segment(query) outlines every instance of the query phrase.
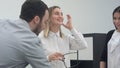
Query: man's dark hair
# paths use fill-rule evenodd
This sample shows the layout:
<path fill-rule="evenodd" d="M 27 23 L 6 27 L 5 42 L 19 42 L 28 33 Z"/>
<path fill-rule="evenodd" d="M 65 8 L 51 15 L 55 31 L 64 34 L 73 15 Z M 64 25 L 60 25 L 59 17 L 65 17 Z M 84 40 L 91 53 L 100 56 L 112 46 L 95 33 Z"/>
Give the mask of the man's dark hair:
<path fill-rule="evenodd" d="M 44 15 L 46 10 L 48 10 L 48 7 L 43 1 L 39 0 L 26 0 L 23 4 L 21 10 L 20 18 L 26 20 L 28 22 L 30 22 L 35 16 L 39 16 L 41 20 L 42 20 L 42 19 Z"/>

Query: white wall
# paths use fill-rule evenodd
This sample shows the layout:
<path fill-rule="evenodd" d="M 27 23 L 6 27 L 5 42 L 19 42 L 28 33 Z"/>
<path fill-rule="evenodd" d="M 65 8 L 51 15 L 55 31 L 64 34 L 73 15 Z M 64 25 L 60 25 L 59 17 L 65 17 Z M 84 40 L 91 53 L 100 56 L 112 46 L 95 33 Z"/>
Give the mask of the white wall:
<path fill-rule="evenodd" d="M 66 21 L 66 17 L 65 15 L 67 14 L 71 14 L 71 15 L 73 19 L 73 23 L 74 27 L 83 33 L 105 33 L 111 29 L 115 28 L 114 27 L 112 23 L 112 15 L 113 9 L 119 5 L 120 5 L 120 0 L 42 0 L 49 6 L 57 5 L 61 7 L 63 11 L 65 17 L 65 21 Z M 22 3 L 26 0 L 1 0 L 0 5 L 0 18 L 1 18 L 4 19 L 2 18 L 17 19 L 19 16 Z"/>
<path fill-rule="evenodd" d="M 60 6 L 63 10 L 64 15 L 65 14 L 69 14 L 68 13 L 72 15 L 73 19 L 73 25 L 79 30 L 83 33 L 91 33 L 95 32 L 100 33 L 104 33 L 111 29 L 115 28 L 114 27 L 112 23 L 112 13 L 113 9 L 119 5 L 120 5 L 120 0 L 51 0 L 53 1 L 49 0 L 44 0 L 44 3 L 45 1 L 48 5 L 49 6 L 56 5 Z"/>
<path fill-rule="evenodd" d="M 1 0 L 0 3 L 0 19 L 5 19 L 3 18 L 7 19 L 5 18 L 10 19 L 17 19 L 19 16 L 22 3 L 26 0 Z"/>

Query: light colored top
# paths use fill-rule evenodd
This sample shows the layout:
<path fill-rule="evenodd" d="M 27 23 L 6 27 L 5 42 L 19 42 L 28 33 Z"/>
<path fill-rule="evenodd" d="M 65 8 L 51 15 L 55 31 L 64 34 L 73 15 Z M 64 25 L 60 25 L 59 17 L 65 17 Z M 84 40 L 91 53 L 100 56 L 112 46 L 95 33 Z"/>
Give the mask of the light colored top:
<path fill-rule="evenodd" d="M 72 36 L 70 35 L 64 36 L 64 38 L 61 38 L 59 34 L 61 34 L 59 32 L 55 33 L 54 33 L 50 31 L 48 36 L 49 37 L 45 38 L 43 33 L 42 31 L 39 35 L 40 40 L 41 39 L 43 46 L 43 47 L 45 50 L 46 55 L 48 56 L 53 53 L 58 52 L 65 54 L 65 53 L 69 53 L 69 50 L 78 50 L 83 49 L 87 47 L 87 43 L 84 38 L 83 35 L 74 28 L 71 30 Z M 51 63 L 52 68 L 65 68 L 65 67 L 62 61 L 58 60 L 54 61 L 49 62 Z M 68 56 L 65 56 L 65 61 L 67 64 L 69 68 L 70 65 L 70 61 Z"/>
<path fill-rule="evenodd" d="M 40 40 L 38 38 L 36 34 L 31 31 L 29 26 L 27 22 L 23 20 L 19 19 L 19 20 L 12 21 L 8 20 L 0 20 L 0 68 L 23 68 L 27 67 L 25 66 L 29 64 L 34 68 L 50 68 L 47 60 L 44 54 L 43 49 L 40 44 Z"/>
<path fill-rule="evenodd" d="M 120 32 L 114 31 L 114 32 L 109 42 L 108 43 L 108 68 L 120 68 Z"/>

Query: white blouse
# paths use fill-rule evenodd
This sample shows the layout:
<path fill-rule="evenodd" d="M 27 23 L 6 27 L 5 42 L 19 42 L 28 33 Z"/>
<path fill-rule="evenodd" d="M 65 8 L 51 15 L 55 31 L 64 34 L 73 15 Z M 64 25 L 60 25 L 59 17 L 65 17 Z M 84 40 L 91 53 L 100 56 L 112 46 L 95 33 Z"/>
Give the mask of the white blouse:
<path fill-rule="evenodd" d="M 120 68 L 120 32 L 116 31 L 115 30 L 109 42 L 108 43 L 108 68 Z"/>
<path fill-rule="evenodd" d="M 71 30 L 72 36 L 70 35 L 65 36 L 62 38 L 60 37 L 60 33 L 58 33 L 60 32 L 54 33 L 50 31 L 48 36 L 46 39 L 44 36 L 43 31 L 39 34 L 39 38 L 41 39 L 43 46 L 43 47 L 45 50 L 46 55 L 48 56 L 53 53 L 58 52 L 65 54 L 65 53 L 69 53 L 69 50 L 78 50 L 82 49 L 87 48 L 87 43 L 84 38 L 83 35 L 74 28 L 74 29 Z M 54 61 L 52 61 L 50 62 L 52 67 L 53 68 L 65 68 L 64 63 L 62 61 L 58 60 Z M 68 56 L 65 56 L 65 61 L 67 64 L 69 68 L 70 65 L 70 61 Z"/>

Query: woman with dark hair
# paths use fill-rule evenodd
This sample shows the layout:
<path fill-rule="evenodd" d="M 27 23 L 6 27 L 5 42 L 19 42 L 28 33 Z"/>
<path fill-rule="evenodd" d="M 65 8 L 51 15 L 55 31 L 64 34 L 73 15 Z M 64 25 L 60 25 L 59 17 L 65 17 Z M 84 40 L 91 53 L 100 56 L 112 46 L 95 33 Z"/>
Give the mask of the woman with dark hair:
<path fill-rule="evenodd" d="M 100 68 L 108 68 L 106 67 L 111 68 L 120 68 L 120 6 L 119 6 L 116 8 L 115 9 L 113 12 L 113 24 L 114 24 L 116 29 L 114 30 L 109 31 L 107 34 L 106 41 L 106 45 L 102 54 L 100 62 Z"/>
<path fill-rule="evenodd" d="M 61 8 L 58 6 L 53 6 L 49 8 L 49 22 L 45 24 L 47 24 L 47 25 L 44 31 L 39 34 L 39 38 L 40 38 L 43 44 L 43 48 L 45 49 L 45 52 L 49 61 L 51 64 L 52 68 L 66 68 L 66 65 L 69 67 L 70 65 L 70 58 L 69 60 L 68 56 L 64 56 L 64 54 L 69 53 L 69 51 L 70 49 L 77 50 L 83 49 L 87 47 L 87 44 L 82 34 L 83 33 L 78 32 L 72 25 L 72 19 L 70 15 L 67 15 L 67 20 L 68 20 L 66 24 L 63 23 L 63 14 Z M 63 26 L 69 30 L 72 34 L 73 35 L 67 35 L 67 36 L 63 34 L 61 30 L 61 26 Z M 65 64 L 66 62 L 67 64 Z"/>

